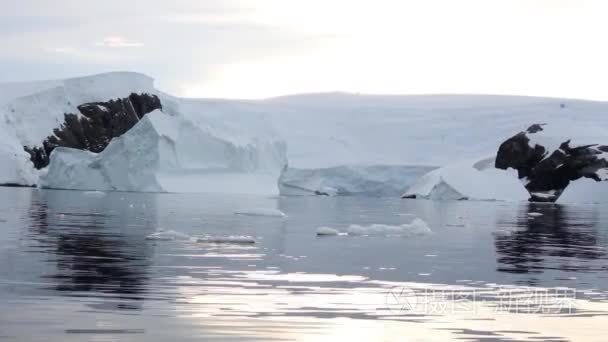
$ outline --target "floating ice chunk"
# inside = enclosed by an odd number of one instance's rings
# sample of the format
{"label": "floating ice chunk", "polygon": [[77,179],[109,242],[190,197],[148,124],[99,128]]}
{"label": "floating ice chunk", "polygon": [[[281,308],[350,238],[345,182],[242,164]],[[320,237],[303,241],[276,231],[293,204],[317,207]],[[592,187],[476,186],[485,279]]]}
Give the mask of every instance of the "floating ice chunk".
{"label": "floating ice chunk", "polygon": [[206,237],[201,237],[197,239],[197,243],[217,243],[238,244],[255,244],[256,242],[254,238],[250,236],[204,236]]}
{"label": "floating ice chunk", "polygon": [[93,197],[101,197],[106,195],[106,193],[101,191],[88,191],[84,192],[85,195]]}
{"label": "floating ice chunk", "polygon": [[509,230],[500,229],[493,231],[492,234],[497,237],[508,237],[512,235],[513,235],[514,231],[513,230]]}
{"label": "floating ice chunk", "polygon": [[348,235],[392,235],[403,236],[426,235],[432,233],[431,229],[428,226],[425,221],[419,218],[416,218],[409,224],[396,225],[374,224],[368,226],[352,225],[347,229]]}
{"label": "floating ice chunk", "polygon": [[277,217],[285,218],[287,215],[277,209],[261,208],[253,208],[255,209],[242,210],[235,212],[236,215],[251,216]]}
{"label": "floating ice chunk", "polygon": [[156,233],[154,234],[153,234],[146,236],[146,240],[165,241],[170,241],[174,240],[174,237],[170,236],[159,235]]}
{"label": "floating ice chunk", "polygon": [[316,233],[317,236],[334,236],[342,234],[337,229],[329,227],[324,226],[322,227],[318,227]]}
{"label": "floating ice chunk", "polygon": [[176,240],[190,240],[191,238],[189,235],[179,232],[171,230],[167,231],[161,231],[151,234],[146,237],[147,240],[167,241]]}
{"label": "floating ice chunk", "polygon": [[542,213],[536,212],[529,212],[527,215],[531,217],[538,217],[543,215]]}
{"label": "floating ice chunk", "polygon": [[397,216],[406,217],[416,218],[416,215],[415,214],[407,213],[398,213]]}
{"label": "floating ice chunk", "polygon": [[373,224],[365,226],[354,224],[350,225],[344,233],[334,228],[328,227],[319,227],[317,230],[317,236],[334,236],[338,235],[361,236],[399,236],[403,237],[407,236],[424,235],[433,233],[424,220],[416,218],[409,224],[396,225],[378,224]]}

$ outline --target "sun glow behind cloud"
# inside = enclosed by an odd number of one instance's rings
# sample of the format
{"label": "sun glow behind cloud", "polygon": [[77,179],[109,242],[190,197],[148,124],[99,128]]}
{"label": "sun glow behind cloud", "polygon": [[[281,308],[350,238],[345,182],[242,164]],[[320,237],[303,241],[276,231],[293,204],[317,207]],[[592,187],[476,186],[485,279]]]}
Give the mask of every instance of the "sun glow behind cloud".
{"label": "sun glow behind cloud", "polygon": [[86,3],[73,0],[24,0],[6,5],[0,20],[0,81],[11,81],[58,78],[118,70],[133,70],[155,77],[160,88],[173,94],[197,97],[260,98],[300,92],[341,91],[372,93],[485,93],[569,97],[608,100],[602,81],[608,78],[608,46],[604,43],[607,26],[608,1],[600,0],[244,0],[203,1],[197,0],[133,0],[128,4],[138,11],[127,11],[122,0]]}
{"label": "sun glow behind cloud", "polygon": [[603,1],[538,1],[491,1],[483,0],[447,1],[438,0],[420,1],[331,1],[310,0],[306,1],[277,1],[247,2],[251,11],[234,19],[307,35],[316,42],[312,48],[296,54],[284,50],[268,51],[266,57],[251,61],[220,65],[197,84],[186,85],[183,93],[188,96],[227,97],[264,97],[289,93],[338,90],[371,93],[495,93],[608,99],[601,85],[608,73],[604,65],[608,57],[608,49],[602,42],[603,32],[608,32],[608,25],[603,16],[608,7]]}

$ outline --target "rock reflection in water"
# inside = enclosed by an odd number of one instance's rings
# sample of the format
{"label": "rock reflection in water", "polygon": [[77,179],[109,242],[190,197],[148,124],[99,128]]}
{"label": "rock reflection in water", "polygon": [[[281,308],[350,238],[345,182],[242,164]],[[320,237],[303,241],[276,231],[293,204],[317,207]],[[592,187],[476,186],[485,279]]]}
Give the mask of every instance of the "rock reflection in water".
{"label": "rock reflection in water", "polygon": [[[72,192],[55,191],[51,192],[34,192],[28,213],[31,223],[31,229],[38,243],[46,247],[46,252],[53,251],[52,262],[56,263],[56,271],[44,276],[52,285],[48,288],[62,292],[68,296],[82,296],[81,292],[102,293],[104,298],[119,299],[119,302],[97,304],[102,309],[140,309],[138,301],[142,299],[148,279],[147,272],[152,252],[151,247],[144,242],[146,231],[129,223],[129,217],[135,215],[127,202],[119,199],[115,201],[97,198],[85,198],[84,203],[82,195],[74,196]],[[146,209],[148,213],[154,213],[153,201],[149,201]],[[65,212],[67,208],[71,208],[71,212]],[[61,202],[61,207],[54,209]],[[116,198],[120,194],[113,194]]]}
{"label": "rock reflection in water", "polygon": [[585,211],[570,207],[566,207],[556,204],[529,203],[523,212],[518,215],[514,221],[504,219],[498,224],[515,228],[507,234],[499,234],[495,236],[495,244],[498,264],[497,271],[502,272],[528,274],[542,273],[548,270],[575,271],[579,272],[592,271],[601,271],[602,266],[595,263],[586,264],[585,260],[603,259],[607,257],[606,250],[598,243],[597,214],[593,211]]}

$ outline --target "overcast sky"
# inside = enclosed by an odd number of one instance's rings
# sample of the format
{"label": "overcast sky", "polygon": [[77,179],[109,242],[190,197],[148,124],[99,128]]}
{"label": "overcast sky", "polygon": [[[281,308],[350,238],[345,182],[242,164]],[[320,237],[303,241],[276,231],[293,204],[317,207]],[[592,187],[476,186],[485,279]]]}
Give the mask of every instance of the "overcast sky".
{"label": "overcast sky", "polygon": [[176,95],[202,97],[258,98],[293,93],[341,90],[366,93],[480,93],[533,95],[608,100],[608,19],[608,1],[602,0],[343,0],[0,0],[0,81],[9,81],[62,78],[118,70],[139,71],[154,77],[158,88]]}

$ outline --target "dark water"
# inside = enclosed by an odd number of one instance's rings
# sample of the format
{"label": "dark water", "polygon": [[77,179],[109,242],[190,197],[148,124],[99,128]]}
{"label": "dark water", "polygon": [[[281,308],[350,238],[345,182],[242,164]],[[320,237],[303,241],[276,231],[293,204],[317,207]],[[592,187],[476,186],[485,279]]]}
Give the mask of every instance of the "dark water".
{"label": "dark water", "polygon": [[[10,188],[0,188],[0,341],[170,341],[193,340],[280,340],[519,341],[605,341],[608,329],[608,208],[597,206],[564,206],[548,204],[485,202],[438,202],[394,199],[302,197],[268,198],[241,196],[114,193],[107,194]],[[426,235],[397,237],[388,235],[316,237],[316,227],[328,226],[343,230],[351,224],[375,224],[398,225],[411,222],[412,214],[425,220],[434,233]],[[151,241],[145,237],[161,229],[174,230],[191,236],[212,235],[248,235],[256,238],[255,245],[205,244],[189,240]],[[285,218],[234,215],[236,211],[254,208],[278,208],[289,215]]]}

